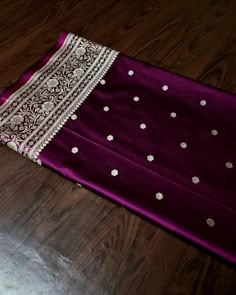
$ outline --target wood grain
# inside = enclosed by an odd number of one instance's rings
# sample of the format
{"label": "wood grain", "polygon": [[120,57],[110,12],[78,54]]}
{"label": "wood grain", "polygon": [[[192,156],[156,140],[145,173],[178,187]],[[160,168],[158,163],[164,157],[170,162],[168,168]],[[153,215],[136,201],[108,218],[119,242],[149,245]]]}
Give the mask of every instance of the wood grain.
{"label": "wood grain", "polygon": [[[124,209],[78,186],[47,169],[39,166],[0,145],[0,294],[6,294],[10,290],[18,290],[18,294],[84,294],[101,295],[105,294],[190,295],[236,295],[236,273],[235,268],[154,225],[130,213]],[[61,31],[69,31],[111,47],[128,55],[214,86],[236,93],[236,2],[232,0],[168,0],[138,0],[134,1],[118,0],[45,1],[23,0],[12,1],[2,0],[0,4],[0,89],[4,88],[14,81],[47,50],[53,45]],[[43,288],[49,290],[49,286],[54,290],[47,293]]]}

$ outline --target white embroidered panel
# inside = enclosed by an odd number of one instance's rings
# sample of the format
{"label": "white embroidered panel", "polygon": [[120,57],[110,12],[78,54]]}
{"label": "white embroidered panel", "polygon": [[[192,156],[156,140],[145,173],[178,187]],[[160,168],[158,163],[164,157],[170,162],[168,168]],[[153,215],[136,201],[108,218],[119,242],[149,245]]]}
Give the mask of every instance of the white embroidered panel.
{"label": "white embroidered panel", "polygon": [[12,94],[0,108],[0,141],[6,144],[13,149],[35,161],[42,150],[62,127],[67,120],[88,96],[94,88],[101,80],[113,63],[118,54],[118,52],[74,35],[68,34],[62,46],[41,69],[34,73],[33,75],[22,87]]}

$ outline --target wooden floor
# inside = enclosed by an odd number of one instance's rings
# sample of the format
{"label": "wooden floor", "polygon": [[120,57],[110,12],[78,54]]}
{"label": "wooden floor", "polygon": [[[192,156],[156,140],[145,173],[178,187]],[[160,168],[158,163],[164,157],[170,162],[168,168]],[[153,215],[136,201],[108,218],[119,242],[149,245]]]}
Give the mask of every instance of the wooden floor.
{"label": "wooden floor", "polygon": [[[40,294],[111,295],[115,294],[126,295],[192,295],[223,295],[236,294],[236,269],[220,260],[140,218],[120,207],[78,186],[47,169],[37,165],[0,145],[0,294]],[[0,89],[9,85],[47,50],[53,45],[61,31],[69,31],[111,47],[128,55],[181,74],[236,93],[236,0],[137,0],[133,1],[121,0],[83,0],[79,1],[65,0],[17,0],[13,1],[0,0]]]}

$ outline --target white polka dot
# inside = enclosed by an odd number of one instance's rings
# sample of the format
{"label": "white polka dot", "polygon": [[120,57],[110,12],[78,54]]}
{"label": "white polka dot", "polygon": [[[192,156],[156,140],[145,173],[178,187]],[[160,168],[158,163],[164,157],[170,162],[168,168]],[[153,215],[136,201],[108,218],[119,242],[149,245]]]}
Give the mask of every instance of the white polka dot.
{"label": "white polka dot", "polygon": [[156,199],[158,200],[162,200],[163,198],[163,194],[159,192],[157,193],[156,194]]}
{"label": "white polka dot", "polygon": [[233,163],[231,162],[226,162],[225,164],[226,168],[231,169],[233,168]]}
{"label": "white polka dot", "polygon": [[187,147],[187,143],[185,142],[181,142],[180,145],[181,148],[186,149]]}
{"label": "white polka dot", "polygon": [[211,129],[211,134],[215,136],[218,135],[218,131],[214,129],[212,131]]}
{"label": "white polka dot", "polygon": [[113,169],[111,172],[112,177],[113,176],[117,176],[118,174],[118,170],[117,169]]}
{"label": "white polka dot", "polygon": [[210,218],[209,217],[206,221],[207,225],[211,227],[212,227],[216,224],[215,223],[214,219]]}
{"label": "white polka dot", "polygon": [[163,91],[167,91],[168,89],[168,85],[163,85],[162,88]]}
{"label": "white polka dot", "polygon": [[176,118],[177,114],[175,112],[171,112],[170,115],[172,118]]}
{"label": "white polka dot", "polygon": [[72,120],[76,120],[77,119],[77,115],[75,114],[74,113],[71,117]]}
{"label": "white polka dot", "polygon": [[200,103],[201,106],[205,106],[206,104],[206,100],[201,100]]}
{"label": "white polka dot", "polygon": [[103,78],[100,82],[100,84],[105,85],[106,83],[106,82]]}
{"label": "white polka dot", "polygon": [[192,176],[192,181],[194,184],[198,184],[200,181],[199,177],[195,176],[193,178]]}
{"label": "white polka dot", "polygon": [[139,98],[140,97],[137,96],[133,97],[133,100],[136,102],[140,101],[139,100]]}
{"label": "white polka dot", "polygon": [[131,76],[135,73],[134,72],[133,70],[129,70],[128,75]]}
{"label": "white polka dot", "polygon": [[148,155],[147,158],[148,161],[150,162],[154,161],[154,156],[152,155]]}
{"label": "white polka dot", "polygon": [[102,109],[106,112],[110,111],[109,110],[109,107],[107,106],[106,106]]}
{"label": "white polka dot", "polygon": [[112,141],[114,139],[113,135],[108,135],[107,138],[108,141]]}
{"label": "white polka dot", "polygon": [[141,124],[140,125],[141,130],[142,129],[146,129],[146,125],[147,124],[143,123]]}
{"label": "white polka dot", "polygon": [[73,147],[71,151],[73,154],[79,153],[78,152],[78,148],[77,147]]}

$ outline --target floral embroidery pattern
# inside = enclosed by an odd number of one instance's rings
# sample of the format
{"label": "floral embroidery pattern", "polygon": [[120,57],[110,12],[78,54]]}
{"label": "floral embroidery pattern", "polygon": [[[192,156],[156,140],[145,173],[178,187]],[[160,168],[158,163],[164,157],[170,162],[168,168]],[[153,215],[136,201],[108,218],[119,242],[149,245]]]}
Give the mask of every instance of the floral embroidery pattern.
{"label": "floral embroidery pattern", "polygon": [[53,78],[54,79],[50,79],[47,83],[48,89],[49,91],[57,86],[58,86],[59,83],[57,79]]}
{"label": "floral embroidery pattern", "polygon": [[44,67],[39,70],[17,91],[12,94],[0,108],[0,141],[6,144],[13,149],[35,161],[42,150],[55,135],[101,80],[112,64],[117,56],[118,52],[69,33],[61,48],[54,55]]}
{"label": "floral embroidery pattern", "polygon": [[11,125],[10,125],[13,130],[16,125],[20,125],[24,120],[24,117],[21,115],[16,115],[12,117],[10,121],[11,123]]}
{"label": "floral embroidery pattern", "polygon": [[51,101],[47,101],[49,102],[44,102],[42,106],[42,111],[46,113],[49,113],[54,107],[54,103]]}
{"label": "floral embroidery pattern", "polygon": [[76,68],[73,72],[74,76],[79,78],[80,77],[84,74],[84,70],[81,68]]}

